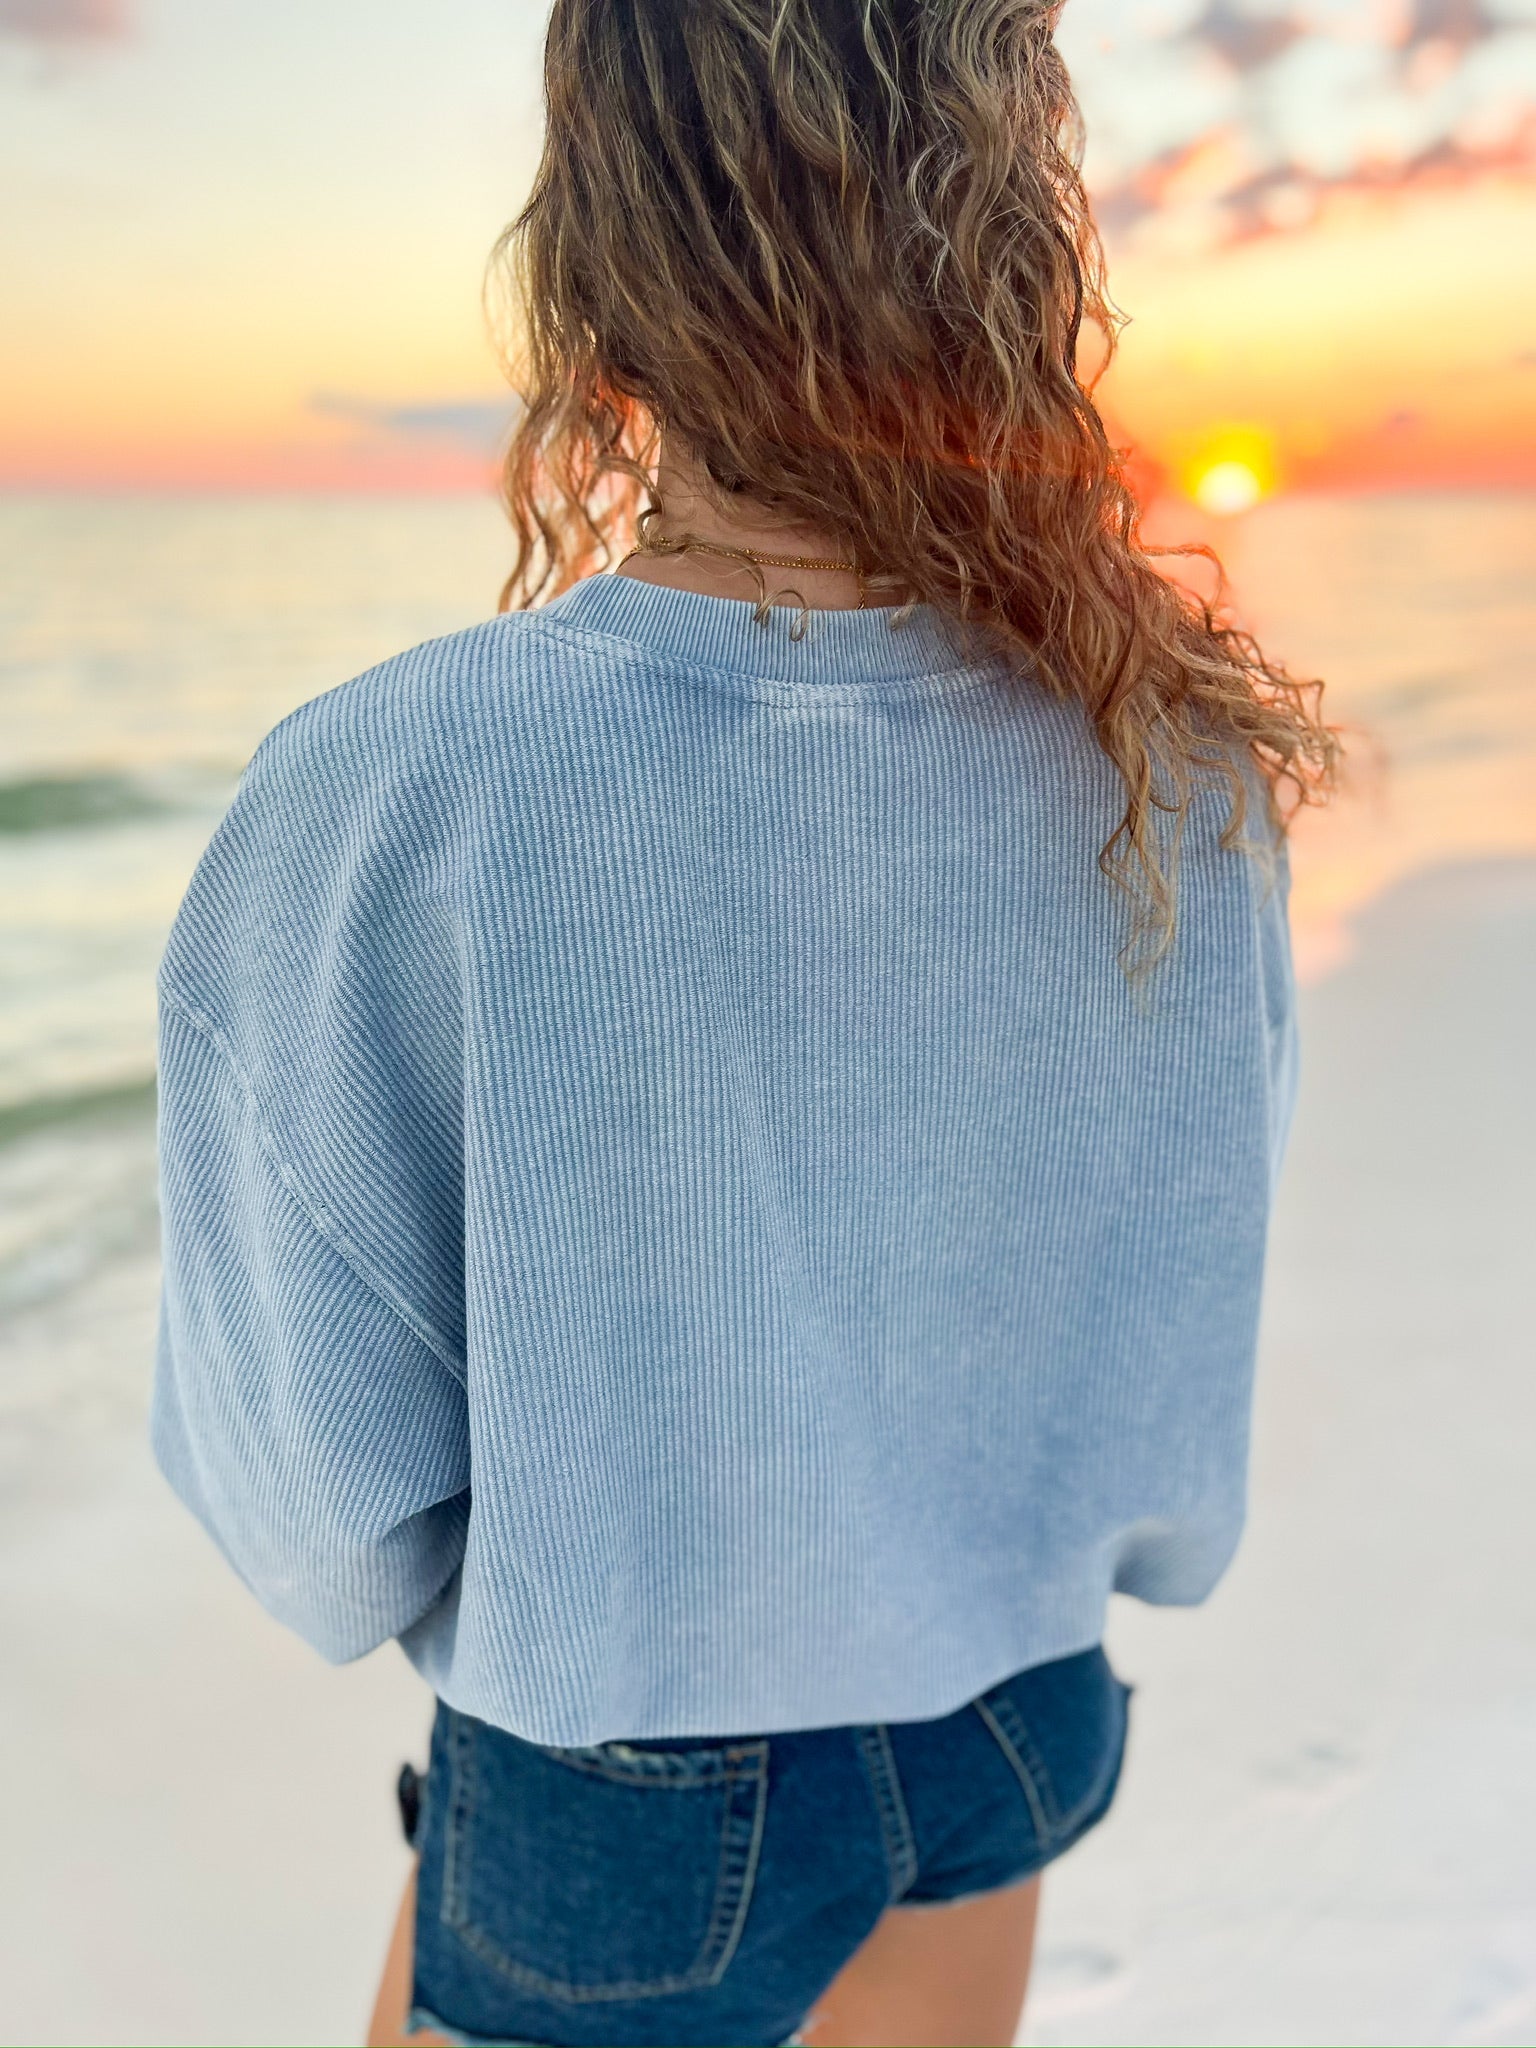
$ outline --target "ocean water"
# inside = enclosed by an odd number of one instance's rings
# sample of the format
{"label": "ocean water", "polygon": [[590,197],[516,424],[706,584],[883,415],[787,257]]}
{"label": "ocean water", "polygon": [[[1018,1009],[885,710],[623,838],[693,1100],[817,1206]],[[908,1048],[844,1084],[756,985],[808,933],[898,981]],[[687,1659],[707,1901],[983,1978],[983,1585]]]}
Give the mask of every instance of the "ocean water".
{"label": "ocean water", "polygon": [[[58,1296],[84,1289],[104,1265],[156,1242],[153,1133],[154,971],[189,875],[261,737],[293,707],[404,647],[493,614],[507,557],[506,534],[494,506],[469,498],[409,501],[379,497],[49,497],[0,497],[0,994],[0,1315],[51,1302],[50,1331],[60,1333]],[[32,1407],[43,1390],[0,1385],[0,1415]]]}
{"label": "ocean water", "polygon": [[[290,708],[407,645],[491,615],[508,550],[497,510],[479,499],[125,497],[0,499],[0,1115],[0,1312],[66,1297],[121,1254],[151,1249],[155,1230],[152,1099],[155,967],[182,890],[256,743]],[[1297,835],[1295,917],[1300,965],[1313,978],[1347,962],[1351,917],[1400,877],[1450,862],[1536,850],[1536,686],[1531,583],[1536,497],[1518,492],[1283,499],[1226,522],[1166,506],[1149,523],[1157,537],[1211,539],[1227,564],[1239,617],[1298,674],[1325,677],[1333,716],[1358,729],[1356,785],[1332,815],[1306,819]]]}

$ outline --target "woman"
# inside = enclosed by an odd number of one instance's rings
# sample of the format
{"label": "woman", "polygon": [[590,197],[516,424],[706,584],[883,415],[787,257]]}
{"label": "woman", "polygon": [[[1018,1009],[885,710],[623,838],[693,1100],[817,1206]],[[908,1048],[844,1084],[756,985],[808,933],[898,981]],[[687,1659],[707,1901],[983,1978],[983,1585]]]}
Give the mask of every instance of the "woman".
{"label": "woman", "polygon": [[335,1661],[396,1637],[439,1696],[429,1772],[401,1800],[419,1854],[370,2037],[546,2043],[1011,2042],[1019,2022],[1041,1869],[1104,1817],[1120,1778],[1129,1692],[1101,1648],[1109,1593],[1196,1604],[1225,1571],[1243,1519],[1251,1367],[1266,1223],[1294,1082],[1282,847],[1286,814],[1327,787],[1334,751],[1314,696],[1149,562],[1128,490],[1075,363],[1083,321],[1114,337],[1075,159],[1076,114],[1045,9],[1019,0],[556,0],[547,51],[548,141],[533,198],[508,236],[525,292],[524,410],[507,469],[519,553],[501,617],[411,652],[302,706],[263,741],[189,888],[160,971],[165,1284],[153,1435],[162,1467],[265,1605]]}

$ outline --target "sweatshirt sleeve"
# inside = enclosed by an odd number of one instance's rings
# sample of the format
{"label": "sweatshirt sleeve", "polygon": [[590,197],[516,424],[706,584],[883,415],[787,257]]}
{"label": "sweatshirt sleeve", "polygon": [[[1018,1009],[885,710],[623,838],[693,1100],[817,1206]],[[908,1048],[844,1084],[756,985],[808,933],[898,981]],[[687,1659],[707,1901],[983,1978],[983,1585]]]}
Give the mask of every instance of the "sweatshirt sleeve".
{"label": "sweatshirt sleeve", "polygon": [[150,1439],[162,1472],[264,1607],[336,1663],[357,1657],[408,1627],[436,1603],[462,1561],[470,1507],[469,1435],[465,1386],[459,975],[439,853],[444,802],[425,807],[409,773],[379,772],[378,708],[353,685],[304,707],[263,741],[179,908],[159,974],[158,1131],[163,1268]]}

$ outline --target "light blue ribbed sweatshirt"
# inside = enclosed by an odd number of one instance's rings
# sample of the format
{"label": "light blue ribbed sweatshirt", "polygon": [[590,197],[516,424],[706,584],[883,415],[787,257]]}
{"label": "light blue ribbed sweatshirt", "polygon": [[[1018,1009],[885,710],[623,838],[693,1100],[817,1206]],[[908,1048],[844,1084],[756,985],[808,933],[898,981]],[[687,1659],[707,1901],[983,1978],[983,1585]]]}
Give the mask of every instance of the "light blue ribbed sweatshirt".
{"label": "light blue ribbed sweatshirt", "polygon": [[1267,1220],[1295,1083],[1284,865],[1218,847],[1224,792],[1199,797],[1183,837],[1177,950],[1140,998],[1116,964],[1126,913],[1096,861],[1124,799],[1080,712],[974,653],[936,612],[815,612],[797,643],[792,615],[600,575],[547,604],[419,647],[302,705],[262,741],[189,884],[159,969],[159,1147],[164,1269],[151,1435],[162,1470],[263,1605],[335,1662],[394,1638],[449,1704],[530,1739],[557,1745],[942,1716],[1014,1670],[1097,1642],[1112,1589],[1164,1604],[1202,1601],[1231,1560],[1244,1516],[1252,1370]]}

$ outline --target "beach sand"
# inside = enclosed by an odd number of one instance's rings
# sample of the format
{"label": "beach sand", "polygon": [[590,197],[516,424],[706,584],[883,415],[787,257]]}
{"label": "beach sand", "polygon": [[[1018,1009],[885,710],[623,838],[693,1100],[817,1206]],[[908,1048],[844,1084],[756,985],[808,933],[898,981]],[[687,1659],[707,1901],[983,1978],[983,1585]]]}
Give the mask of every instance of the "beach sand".
{"label": "beach sand", "polygon": [[[1528,2043],[1536,2040],[1536,1608],[1530,1466],[1536,1403],[1530,1300],[1517,1279],[1533,1239],[1531,1018],[1536,1007],[1536,861],[1447,866],[1400,884],[1359,918],[1349,958],[1305,994],[1303,1094],[1275,1232],[1258,1387],[1251,1522],[1236,1564],[1205,1608],[1178,1612],[1115,1602],[1108,1648],[1136,1693],[1127,1776],[1112,1816],[1047,1877],[1026,2043]],[[401,1759],[422,1757],[431,1701],[396,1649],[335,1671],[260,1613],[153,1470],[143,1432],[158,1277],[151,1234],[139,1231],[69,1295],[23,1311],[5,1337],[0,1590],[5,1666],[4,2040],[31,2043],[342,2043],[360,2041],[406,1856],[391,1788]]]}
{"label": "beach sand", "polygon": [[1530,1025],[1536,1005],[1536,861],[1446,867],[1404,883],[1359,919],[1350,964],[1303,995],[1303,1089],[1273,1239],[1256,1406],[1250,1524],[1236,1563],[1205,1608],[1178,1613],[1115,1602],[1107,1646],[1137,1687],[1125,1787],[1107,1823],[1046,1880],[1035,1988],[1023,2039],[1031,2043],[1532,2043],[1536,2038],[1536,1527],[1531,1481],[1536,1410],[1529,1253],[1536,1236],[1536,1112]]}

